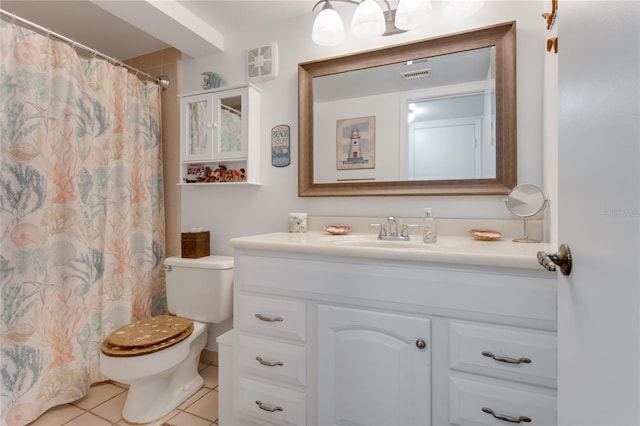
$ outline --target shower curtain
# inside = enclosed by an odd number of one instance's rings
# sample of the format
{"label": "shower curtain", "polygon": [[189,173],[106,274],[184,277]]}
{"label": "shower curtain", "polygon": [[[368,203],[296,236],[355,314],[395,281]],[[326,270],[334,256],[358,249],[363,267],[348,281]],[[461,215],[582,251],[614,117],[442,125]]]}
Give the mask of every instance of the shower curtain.
{"label": "shower curtain", "polygon": [[50,407],[79,399],[86,394],[91,383],[104,380],[99,371],[99,346],[102,339],[112,330],[133,320],[163,313],[166,307],[164,277],[161,265],[164,254],[164,219],[160,133],[160,87],[142,82],[123,68],[95,58],[80,58],[72,47],[24,28],[0,21],[0,127],[1,149],[0,204],[1,354],[0,374],[1,390],[0,423],[10,426],[27,424]]}

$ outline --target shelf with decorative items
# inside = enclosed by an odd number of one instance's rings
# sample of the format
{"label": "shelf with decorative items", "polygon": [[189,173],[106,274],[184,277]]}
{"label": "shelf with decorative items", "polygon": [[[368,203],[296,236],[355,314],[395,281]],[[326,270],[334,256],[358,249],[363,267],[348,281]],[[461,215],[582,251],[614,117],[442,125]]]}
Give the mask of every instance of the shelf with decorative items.
{"label": "shelf with decorative items", "polygon": [[208,185],[247,184],[260,185],[260,89],[249,84],[240,86],[226,87],[180,95],[181,125],[181,146],[180,167],[181,185]]}

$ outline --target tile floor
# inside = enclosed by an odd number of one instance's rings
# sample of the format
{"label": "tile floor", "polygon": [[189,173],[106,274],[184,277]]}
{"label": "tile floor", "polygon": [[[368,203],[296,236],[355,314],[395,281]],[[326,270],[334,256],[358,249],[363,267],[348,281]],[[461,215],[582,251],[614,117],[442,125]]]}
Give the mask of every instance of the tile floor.
{"label": "tile floor", "polygon": [[[111,381],[96,384],[92,386],[88,395],[77,401],[50,409],[28,426],[128,426],[133,424],[122,419],[122,411],[128,386]],[[218,370],[217,366],[200,363],[200,373],[204,379],[204,385],[199,391],[172,412],[163,418],[147,425],[153,426],[167,425],[174,426],[210,426],[218,424]]]}

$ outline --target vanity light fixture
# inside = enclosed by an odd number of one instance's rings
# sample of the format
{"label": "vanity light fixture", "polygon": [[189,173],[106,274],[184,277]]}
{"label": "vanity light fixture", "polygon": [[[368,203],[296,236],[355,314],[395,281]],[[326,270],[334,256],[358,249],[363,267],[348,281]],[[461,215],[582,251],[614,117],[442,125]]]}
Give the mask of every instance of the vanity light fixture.
{"label": "vanity light fixture", "polygon": [[[344,27],[340,16],[333,8],[330,1],[350,3],[357,5],[351,24],[351,32],[359,38],[368,38],[383,35],[383,36],[395,34],[418,28],[423,25],[432,11],[431,0],[398,0],[397,9],[392,9],[388,0],[382,0],[388,9],[384,12],[377,0],[318,0],[311,10],[314,11],[322,3],[322,9],[314,21],[312,32],[312,39],[316,44],[326,46],[337,45],[344,40]],[[453,17],[465,17],[474,14],[484,5],[484,0],[441,0],[441,9],[444,16]]]}
{"label": "vanity light fixture", "polygon": [[[327,46],[336,45],[342,42],[345,37],[343,24],[341,19],[328,0],[324,0],[324,5],[321,11],[317,16],[314,22],[312,32],[312,41],[318,45]],[[314,7],[314,8],[320,4],[319,1]]]}
{"label": "vanity light fixture", "polygon": [[[399,0],[398,9],[392,9],[388,1],[383,0],[388,10],[384,11],[376,0],[331,0],[355,4],[357,7],[352,18],[351,27],[351,32],[358,37],[367,38],[382,35],[390,35],[404,32],[409,29],[419,27],[427,17],[431,10],[431,0]],[[319,0],[312,9],[313,12],[319,5],[323,3],[323,8],[314,21],[312,33],[312,40],[317,44],[325,46],[337,45],[344,40],[344,27],[339,15],[333,8],[329,0]]]}
{"label": "vanity light fixture", "polygon": [[369,38],[381,35],[385,32],[386,28],[384,13],[379,4],[374,0],[363,0],[356,9],[353,16],[351,26],[351,30],[354,35],[360,38]]}

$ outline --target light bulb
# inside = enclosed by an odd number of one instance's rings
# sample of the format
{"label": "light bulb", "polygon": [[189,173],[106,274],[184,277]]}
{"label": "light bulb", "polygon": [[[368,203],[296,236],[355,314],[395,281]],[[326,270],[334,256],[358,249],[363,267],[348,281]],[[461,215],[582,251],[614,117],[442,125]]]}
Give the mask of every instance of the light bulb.
{"label": "light bulb", "polygon": [[386,29],[384,14],[380,6],[373,0],[363,0],[358,6],[355,11],[352,19],[351,30],[354,35],[358,37],[364,38],[382,35]]}
{"label": "light bulb", "polygon": [[395,26],[400,29],[407,30],[418,28],[425,23],[427,18],[431,13],[432,9],[430,0],[400,0],[396,11],[395,20]]}
{"label": "light bulb", "polygon": [[344,29],[342,21],[339,15],[331,6],[328,2],[323,9],[317,16],[314,22],[312,32],[312,41],[318,45],[327,46],[336,45],[344,41]]}

